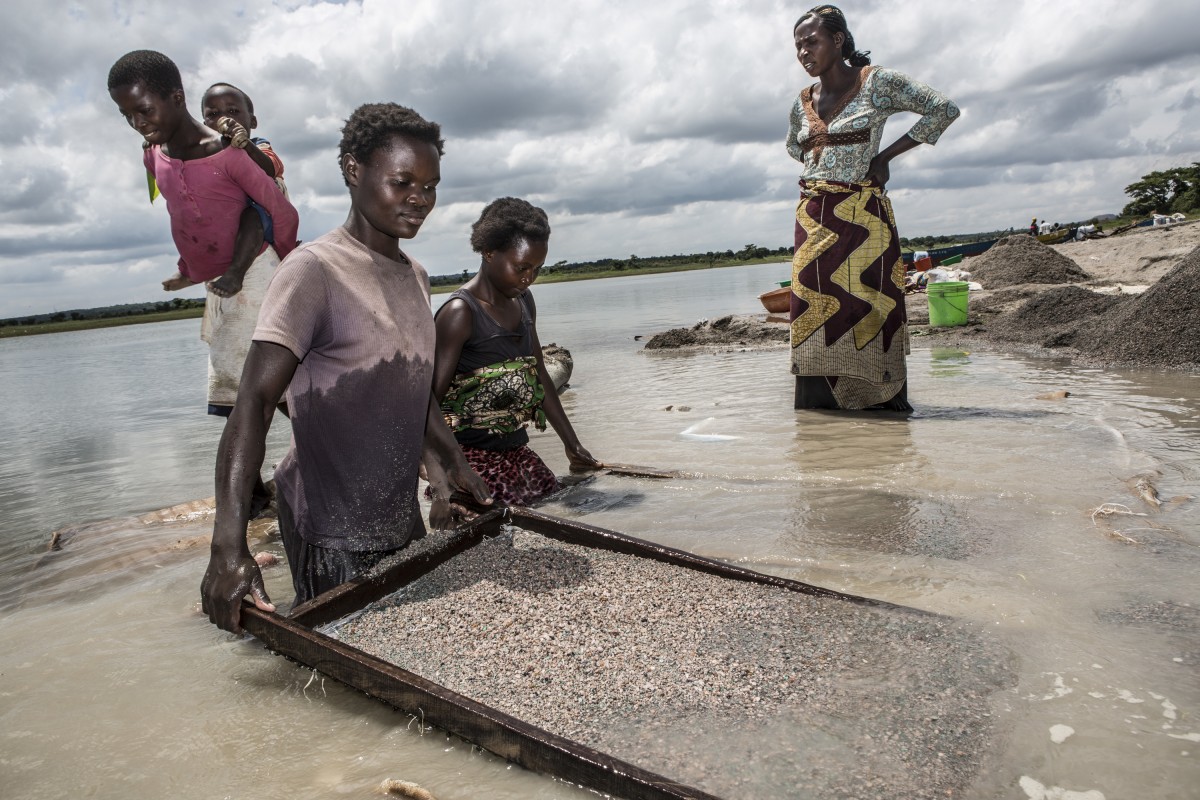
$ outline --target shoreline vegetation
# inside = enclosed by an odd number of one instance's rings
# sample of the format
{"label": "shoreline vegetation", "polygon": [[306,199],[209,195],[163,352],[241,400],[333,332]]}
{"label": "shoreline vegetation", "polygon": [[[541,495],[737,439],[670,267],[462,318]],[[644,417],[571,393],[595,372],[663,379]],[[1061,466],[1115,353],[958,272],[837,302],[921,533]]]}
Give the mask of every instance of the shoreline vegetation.
{"label": "shoreline vegetation", "polygon": [[[790,261],[792,253],[789,247],[771,249],[750,244],[737,253],[731,251],[687,256],[640,257],[632,256],[628,259],[608,259],[580,264],[561,263],[544,267],[538,279],[539,284],[741,266]],[[48,313],[0,320],[0,338],[56,333],[160,322],[202,317],[204,312],[204,298],[175,298],[171,300]],[[475,272],[465,271],[456,274],[431,276],[431,294],[447,294],[459,288]]]}
{"label": "shoreline vegetation", "polygon": [[204,313],[203,299],[198,306],[181,308],[164,311],[139,312],[134,315],[112,316],[101,316],[79,319],[64,319],[33,323],[28,325],[10,321],[0,329],[0,339],[24,336],[116,327],[202,317]]}

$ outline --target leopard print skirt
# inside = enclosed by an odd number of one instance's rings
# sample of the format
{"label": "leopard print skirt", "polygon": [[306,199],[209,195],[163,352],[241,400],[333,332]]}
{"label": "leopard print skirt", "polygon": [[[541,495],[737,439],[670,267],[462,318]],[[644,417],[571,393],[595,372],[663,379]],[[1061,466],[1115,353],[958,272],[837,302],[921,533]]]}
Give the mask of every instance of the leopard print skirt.
{"label": "leopard print skirt", "polygon": [[525,445],[511,450],[491,450],[462,446],[462,451],[473,470],[481,476],[493,494],[496,505],[528,506],[559,489],[560,485],[555,475],[534,451]]}

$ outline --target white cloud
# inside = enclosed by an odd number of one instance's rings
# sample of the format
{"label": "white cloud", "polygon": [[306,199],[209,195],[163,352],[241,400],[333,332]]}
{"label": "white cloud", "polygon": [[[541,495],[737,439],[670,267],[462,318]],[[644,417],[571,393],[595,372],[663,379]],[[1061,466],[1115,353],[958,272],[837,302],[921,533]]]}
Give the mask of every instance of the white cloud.
{"label": "white cloud", "polygon": [[[782,148],[791,102],[808,80],[795,62],[790,32],[799,8],[775,0],[635,1],[434,0],[251,4],[238,0],[212,0],[201,7],[165,3],[51,0],[38,6],[7,4],[0,13],[0,171],[0,316],[165,298],[157,282],[174,270],[175,257],[162,204],[147,204],[138,137],[126,127],[107,96],[104,80],[111,62],[133,48],[161,49],[180,65],[193,109],[207,84],[230,80],[253,95],[263,133],[283,157],[304,240],[343,222],[348,204],[335,159],[341,123],[362,102],[399,101],[442,123],[448,141],[438,208],[410,249],[435,274],[472,269],[477,259],[466,244],[470,225],[483,204],[500,195],[522,195],[548,208],[554,228],[552,261],[732,249],[750,242],[775,247],[791,242],[797,168]],[[877,63],[900,69],[943,90],[965,110],[935,148],[919,148],[893,164],[891,190],[904,236],[1023,226],[1030,216],[1068,220],[1121,209],[1124,187],[1148,171],[1200,159],[1200,52],[1194,46],[1200,6],[1180,0],[1127,4],[1073,0],[1054,5],[988,0],[968,4],[915,0],[902,6],[875,1],[845,5],[857,43]],[[915,118],[904,114],[889,124],[886,141],[903,133]]]}

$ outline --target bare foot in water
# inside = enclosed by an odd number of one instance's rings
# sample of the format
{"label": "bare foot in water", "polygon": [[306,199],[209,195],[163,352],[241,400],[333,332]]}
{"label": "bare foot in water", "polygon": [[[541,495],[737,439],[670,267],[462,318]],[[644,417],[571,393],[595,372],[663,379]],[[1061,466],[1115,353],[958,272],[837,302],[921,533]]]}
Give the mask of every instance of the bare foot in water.
{"label": "bare foot in water", "polygon": [[227,298],[234,296],[239,293],[242,287],[242,279],[234,277],[227,273],[218,278],[208,282],[207,285],[208,290],[220,297]]}
{"label": "bare foot in water", "polygon": [[163,281],[162,284],[164,291],[177,291],[196,284],[196,282],[189,279],[177,272],[169,278]]}

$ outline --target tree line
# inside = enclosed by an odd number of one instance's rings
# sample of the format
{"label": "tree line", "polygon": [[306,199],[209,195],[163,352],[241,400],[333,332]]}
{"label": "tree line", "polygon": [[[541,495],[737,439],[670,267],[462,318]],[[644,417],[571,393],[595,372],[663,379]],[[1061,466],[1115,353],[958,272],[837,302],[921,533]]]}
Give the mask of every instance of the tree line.
{"label": "tree line", "polygon": [[1200,162],[1194,162],[1190,165],[1152,172],[1143,176],[1141,180],[1127,186],[1124,192],[1133,199],[1123,208],[1123,216],[1145,216],[1156,213],[1166,214],[1191,212],[1200,210]]}
{"label": "tree line", "polygon": [[[752,243],[736,251],[732,250],[662,256],[639,256],[633,253],[627,258],[608,258],[584,262],[574,262],[560,261],[542,268],[541,274],[548,275],[559,273],[579,274],[677,267],[688,265],[725,265],[771,257],[791,258],[794,248],[789,246],[774,248],[762,247]],[[472,275],[473,271],[464,270],[457,274],[430,276],[430,281],[433,286],[457,284],[464,282]]]}
{"label": "tree line", "polygon": [[114,305],[94,308],[59,311],[4,319],[0,319],[0,327],[12,326],[17,327],[68,321],[80,321],[94,319],[105,319],[135,316],[195,308],[204,308],[205,298],[175,298],[167,301]]}

